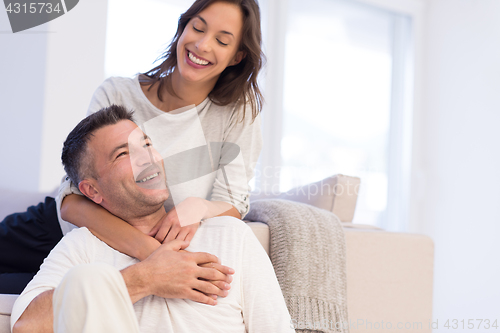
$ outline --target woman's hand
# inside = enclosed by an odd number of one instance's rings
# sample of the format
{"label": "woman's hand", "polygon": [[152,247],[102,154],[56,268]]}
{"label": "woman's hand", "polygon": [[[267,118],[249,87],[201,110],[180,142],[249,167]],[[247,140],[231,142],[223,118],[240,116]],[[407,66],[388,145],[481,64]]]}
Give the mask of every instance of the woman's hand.
{"label": "woman's hand", "polygon": [[159,242],[164,243],[174,239],[185,240],[189,242],[193,237],[200,224],[200,221],[205,218],[208,210],[206,203],[205,205],[206,200],[195,197],[191,197],[186,199],[168,212],[157,224],[148,235],[155,237]]}

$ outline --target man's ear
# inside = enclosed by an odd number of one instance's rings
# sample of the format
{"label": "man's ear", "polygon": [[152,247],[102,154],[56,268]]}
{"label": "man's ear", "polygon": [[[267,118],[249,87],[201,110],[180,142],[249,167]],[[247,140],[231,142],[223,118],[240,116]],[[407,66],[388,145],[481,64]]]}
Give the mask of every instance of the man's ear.
{"label": "man's ear", "polygon": [[87,197],[93,201],[97,204],[101,203],[103,199],[100,193],[95,185],[92,181],[92,180],[87,179],[83,179],[78,185],[79,190]]}
{"label": "man's ear", "polygon": [[246,52],[244,51],[238,51],[234,57],[233,58],[229,65],[229,66],[233,66],[236,65],[242,61],[246,56]]}

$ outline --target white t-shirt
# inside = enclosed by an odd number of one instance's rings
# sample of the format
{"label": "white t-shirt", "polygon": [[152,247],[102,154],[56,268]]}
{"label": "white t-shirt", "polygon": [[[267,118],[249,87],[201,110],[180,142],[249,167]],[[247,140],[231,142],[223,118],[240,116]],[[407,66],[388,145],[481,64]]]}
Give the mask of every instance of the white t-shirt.
{"label": "white t-shirt", "polygon": [[[246,108],[244,120],[240,122],[243,111],[231,106],[218,106],[207,98],[201,104],[166,113],[155,107],[144,94],[139,83],[139,75],[133,78],[112,77],[104,81],[94,94],[89,107],[88,115],[113,104],[121,105],[134,112],[134,121],[152,139],[153,145],[160,153],[164,159],[171,200],[166,203],[166,212],[188,197],[198,197],[213,201],[222,201],[230,203],[237,209],[243,218],[249,210],[249,194],[251,189],[248,184],[254,174],[254,170],[262,147],[262,141],[260,115],[253,122],[250,108]],[[75,186],[67,178],[60,187],[59,194],[56,198],[57,211],[63,234],[67,233],[76,226],[61,219],[60,208],[64,196],[73,193],[81,194]]]}
{"label": "white t-shirt", "polygon": [[[268,256],[249,227],[240,220],[225,216],[208,219],[201,224],[187,250],[193,252],[206,252],[216,255],[224,265],[234,268],[235,272],[228,296],[224,298],[219,297],[217,306],[211,306],[183,299],[166,299],[155,296],[147,296],[134,304],[141,332],[211,332],[215,333],[230,332],[271,333],[294,332],[285,302],[271,263]],[[41,293],[57,287],[67,271],[77,265],[88,263],[105,263],[122,269],[139,261],[113,249],[90,233],[87,228],[79,228],[68,233],[46,258],[39,271],[17,300],[12,311],[11,326],[15,323],[32,300]]]}

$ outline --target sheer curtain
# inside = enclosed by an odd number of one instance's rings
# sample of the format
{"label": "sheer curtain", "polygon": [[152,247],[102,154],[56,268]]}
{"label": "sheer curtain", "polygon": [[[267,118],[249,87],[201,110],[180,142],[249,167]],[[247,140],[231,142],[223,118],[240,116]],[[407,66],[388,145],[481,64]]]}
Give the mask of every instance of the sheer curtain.
{"label": "sheer curtain", "polygon": [[317,181],[334,174],[341,173],[360,177],[362,181],[354,222],[383,226],[386,213],[390,175],[390,140],[398,140],[391,132],[391,113],[403,112],[392,103],[398,90],[394,88],[395,71],[401,70],[393,65],[401,53],[398,49],[407,45],[396,45],[394,39],[402,28],[408,29],[412,20],[401,15],[357,2],[345,0],[287,0],[286,5],[286,21],[283,88],[281,141],[278,145],[281,156],[279,171],[274,173],[279,177],[279,190],[284,191],[294,187]]}

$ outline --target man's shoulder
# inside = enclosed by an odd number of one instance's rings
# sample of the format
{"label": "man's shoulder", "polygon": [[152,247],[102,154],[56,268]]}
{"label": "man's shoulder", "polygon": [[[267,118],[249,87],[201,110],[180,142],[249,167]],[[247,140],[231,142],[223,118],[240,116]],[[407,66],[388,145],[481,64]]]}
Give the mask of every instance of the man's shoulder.
{"label": "man's shoulder", "polygon": [[66,239],[79,238],[90,238],[95,237],[86,227],[82,227],[78,228],[78,227],[73,229],[64,236],[63,239],[68,238]]}
{"label": "man's shoulder", "polygon": [[114,249],[94,235],[90,230],[84,227],[74,229],[63,237],[59,243],[53,251],[59,253],[71,253],[74,255],[84,258],[89,262],[93,262],[97,260],[102,262],[106,262],[111,264],[124,265],[123,263],[129,264],[129,261],[133,258]]}
{"label": "man's shoulder", "polygon": [[99,242],[99,239],[95,236],[85,227],[77,228],[72,230],[65,235],[63,237],[60,241],[58,245],[59,247],[63,246],[68,247],[75,247],[79,246],[85,248],[91,243]]}

